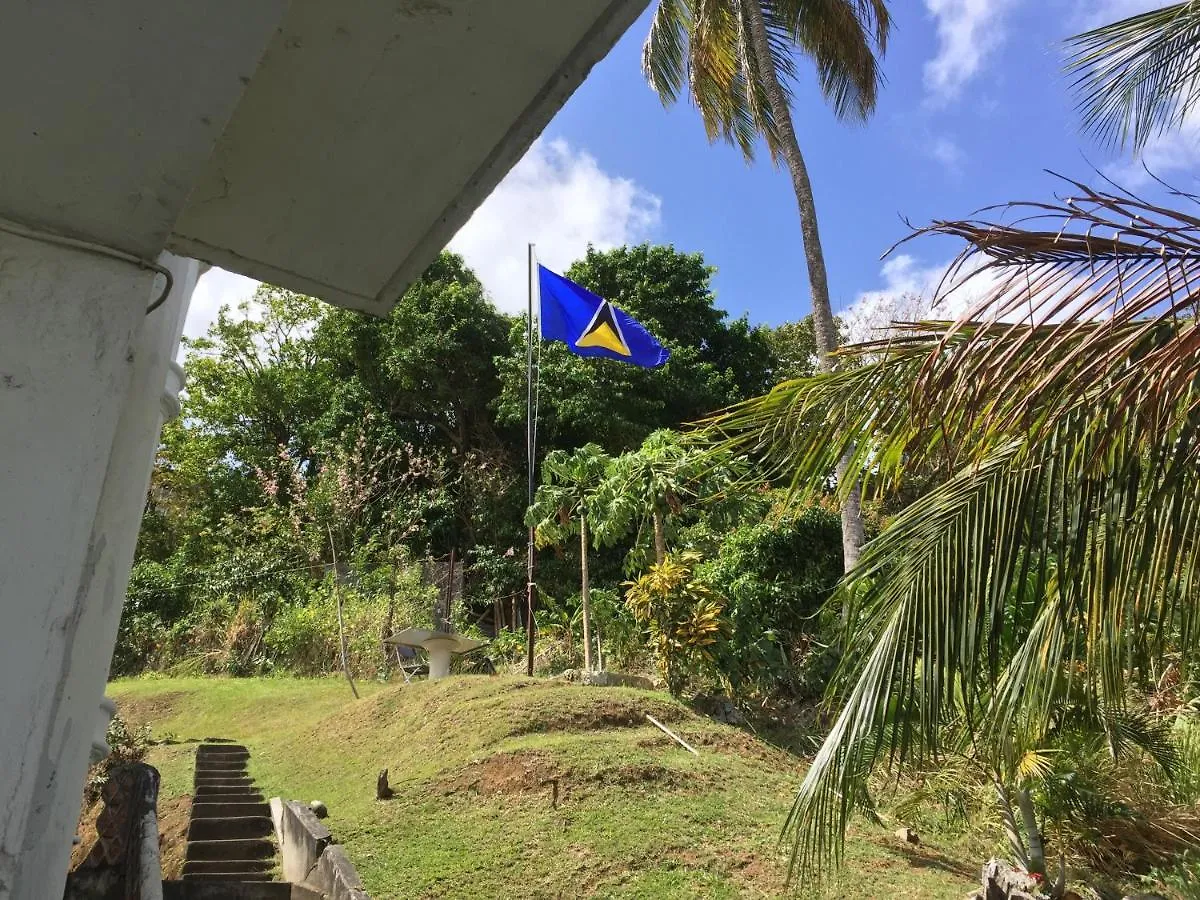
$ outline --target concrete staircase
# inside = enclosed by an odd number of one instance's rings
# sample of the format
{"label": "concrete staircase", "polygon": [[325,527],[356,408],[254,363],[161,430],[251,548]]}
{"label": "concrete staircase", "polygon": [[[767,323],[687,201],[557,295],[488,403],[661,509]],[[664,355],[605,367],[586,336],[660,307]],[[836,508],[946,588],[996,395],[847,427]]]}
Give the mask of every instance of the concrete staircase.
{"label": "concrete staircase", "polygon": [[247,773],[249,751],[239,744],[201,744],[197,750],[193,802],[183,874],[184,880],[207,881],[272,882],[276,855],[269,807]]}
{"label": "concrete staircase", "polygon": [[305,887],[274,880],[278,861],[269,806],[247,772],[249,753],[246,747],[234,744],[206,743],[197,747],[192,810],[182,880],[164,882],[164,900],[213,900],[220,897],[235,900],[305,900],[324,896]]}

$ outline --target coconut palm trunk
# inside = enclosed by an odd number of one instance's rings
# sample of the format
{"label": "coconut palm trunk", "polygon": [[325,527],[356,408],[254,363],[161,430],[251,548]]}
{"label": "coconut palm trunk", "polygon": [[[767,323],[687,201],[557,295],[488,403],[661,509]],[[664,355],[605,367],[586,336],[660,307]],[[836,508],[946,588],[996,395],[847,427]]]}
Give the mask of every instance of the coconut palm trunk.
{"label": "coconut palm trunk", "polygon": [[582,622],[584,650],[584,663],[585,671],[592,672],[592,661],[590,627],[590,596],[588,562],[588,528],[586,512],[581,510],[580,517],[581,580]]}
{"label": "coconut palm trunk", "polygon": [[[809,277],[812,312],[820,371],[827,372],[832,368],[832,354],[838,345],[838,333],[831,306],[826,269],[820,237],[814,196],[806,165],[796,137],[789,104],[773,64],[763,12],[759,0],[742,0],[757,68],[777,129],[780,150],[791,177],[800,218],[802,242]],[[857,483],[844,500],[841,510],[844,566],[845,571],[850,571],[856,563],[865,538],[861,509],[861,493]],[[848,458],[843,457],[836,470],[839,482],[847,476]]]}

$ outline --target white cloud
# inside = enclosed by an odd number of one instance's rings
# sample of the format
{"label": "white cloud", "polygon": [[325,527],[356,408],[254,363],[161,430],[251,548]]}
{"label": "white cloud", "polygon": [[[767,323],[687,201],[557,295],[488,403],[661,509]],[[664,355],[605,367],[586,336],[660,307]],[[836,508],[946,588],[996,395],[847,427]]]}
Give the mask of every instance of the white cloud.
{"label": "white cloud", "polygon": [[220,308],[226,304],[236,310],[238,303],[251,297],[260,283],[256,280],[215,267],[201,277],[193,293],[184,327],[184,335],[190,337],[203,336],[214,321]]}
{"label": "white cloud", "polygon": [[978,74],[989,56],[1002,44],[1005,37],[1005,18],[1021,0],[925,0],[925,6],[935,21],[938,38],[938,53],[924,65],[924,79],[930,102],[936,105],[945,105],[958,97],[966,83]]}
{"label": "white cloud", "polygon": [[916,321],[934,316],[940,318],[953,318],[965,311],[970,302],[965,291],[957,291],[944,303],[933,309],[932,299],[949,266],[949,262],[922,267],[912,255],[901,253],[891,257],[884,262],[880,271],[883,288],[861,292],[853,303],[839,314],[845,324],[850,342],[861,342],[883,338],[890,323],[897,321]]}
{"label": "white cloud", "polygon": [[[1119,185],[1131,190],[1139,190],[1154,181],[1151,175],[1169,181],[1182,175],[1194,177],[1197,168],[1200,164],[1200,113],[1193,113],[1188,115],[1181,126],[1149,140],[1137,159],[1128,159],[1105,168],[1105,174]],[[1193,186],[1179,183],[1179,187],[1190,190]]]}
{"label": "white cloud", "polygon": [[497,306],[508,313],[523,310],[527,302],[527,243],[535,243],[540,263],[560,271],[584,253],[589,242],[601,250],[648,239],[660,221],[661,200],[632,180],[603,171],[593,156],[561,140],[538,140],[450,243],[450,249],[463,255],[467,263],[474,268]]}
{"label": "white cloud", "polygon": [[928,146],[928,151],[932,158],[939,163],[951,174],[960,174],[965,156],[960,146],[953,139],[943,136],[933,139]]}
{"label": "white cloud", "polygon": [[[901,253],[886,259],[880,271],[882,288],[861,292],[850,306],[838,314],[844,323],[851,343],[885,339],[891,323],[927,320],[954,320],[982,312],[977,308],[1004,284],[1009,288],[1005,293],[1007,312],[997,317],[994,306],[982,311],[984,320],[1051,322],[1061,321],[1073,315],[1089,318],[1103,317],[1112,313],[1103,303],[1114,299],[1105,292],[1099,299],[1091,289],[1074,296],[1081,282],[1074,279],[1058,286],[1050,297],[1044,297],[1031,308],[1023,291],[1024,281],[1008,282],[1014,273],[1004,269],[977,270],[986,262],[980,257],[969,260],[950,277],[946,277],[955,260],[922,266],[912,255]],[[1059,301],[1065,301],[1064,306],[1052,315]]]}

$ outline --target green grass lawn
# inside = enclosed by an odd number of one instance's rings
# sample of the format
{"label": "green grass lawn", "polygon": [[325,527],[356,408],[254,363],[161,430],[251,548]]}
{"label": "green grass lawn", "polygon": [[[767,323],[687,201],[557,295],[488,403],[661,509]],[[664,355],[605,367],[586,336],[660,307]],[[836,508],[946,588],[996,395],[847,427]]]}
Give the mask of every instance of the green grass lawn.
{"label": "green grass lawn", "polygon": [[[802,772],[801,761],[738,730],[698,716],[666,695],[511,677],[458,677],[410,686],[361,684],[362,699],[354,702],[344,681],[281,679],[152,679],[115,682],[108,690],[128,722],[150,724],[157,740],[148,760],[162,772],[162,798],[167,803],[189,793],[195,744],[201,739],[226,737],[251,748],[250,771],[266,795],[326,802],[329,828],[351,857],[375,900],[430,897],[768,897],[785,895],[786,858],[778,847],[779,830]],[[937,846],[910,847],[885,831],[865,826],[851,833],[844,872],[823,894],[797,885],[794,896],[960,899],[972,886],[976,864]],[[644,719],[649,711],[700,750],[691,756]],[[376,775],[386,767],[397,796],[387,802],[375,801]]]}

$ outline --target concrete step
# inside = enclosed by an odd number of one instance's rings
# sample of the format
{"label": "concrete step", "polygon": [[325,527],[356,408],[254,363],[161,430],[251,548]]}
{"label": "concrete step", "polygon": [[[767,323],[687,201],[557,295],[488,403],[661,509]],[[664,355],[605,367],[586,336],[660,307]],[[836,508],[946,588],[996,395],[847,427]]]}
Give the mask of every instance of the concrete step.
{"label": "concrete step", "polygon": [[251,803],[260,804],[265,803],[264,795],[256,789],[237,790],[224,793],[207,788],[203,790],[197,789],[193,796],[193,805],[223,804],[240,804]]}
{"label": "concrete step", "polygon": [[214,754],[235,754],[248,755],[250,750],[244,745],[232,743],[201,743],[197,748],[197,755]]}
{"label": "concrete step", "polygon": [[198,772],[229,771],[242,772],[246,772],[247,760],[214,758],[210,758],[198,759],[195,764],[195,770]]}
{"label": "concrete step", "polygon": [[240,790],[256,790],[253,780],[248,777],[235,778],[225,777],[214,777],[202,775],[197,775],[194,780],[194,787],[233,789],[219,792],[236,792]]}
{"label": "concrete step", "polygon": [[224,872],[206,872],[183,875],[183,879],[187,881],[215,882],[260,883],[270,883],[275,881],[270,872],[258,873]]}
{"label": "concrete step", "polygon": [[269,816],[262,816],[199,818],[193,817],[190,822],[187,836],[189,841],[212,840],[229,840],[267,837],[273,833],[273,823]]}
{"label": "concrete step", "polygon": [[191,819],[203,819],[225,817],[264,816],[270,817],[270,805],[261,801],[224,801],[212,802],[207,800],[201,801],[195,801],[191,808]]}
{"label": "concrete step", "polygon": [[273,858],[275,854],[275,846],[272,840],[261,838],[256,839],[196,840],[188,841],[185,861],[206,860],[248,860]]}
{"label": "concrete step", "polygon": [[182,868],[183,875],[207,873],[240,873],[254,875],[270,872],[274,866],[274,859],[257,859],[255,860],[194,860],[185,862]]}
{"label": "concrete step", "polygon": [[250,783],[252,780],[249,774],[218,770],[196,770],[193,780],[197,783],[208,783],[224,781],[235,782]]}
{"label": "concrete step", "polygon": [[180,881],[163,881],[163,900],[320,900],[324,896],[305,887],[284,882],[229,882],[187,879]]}

